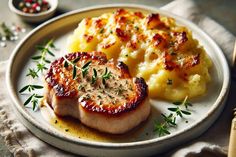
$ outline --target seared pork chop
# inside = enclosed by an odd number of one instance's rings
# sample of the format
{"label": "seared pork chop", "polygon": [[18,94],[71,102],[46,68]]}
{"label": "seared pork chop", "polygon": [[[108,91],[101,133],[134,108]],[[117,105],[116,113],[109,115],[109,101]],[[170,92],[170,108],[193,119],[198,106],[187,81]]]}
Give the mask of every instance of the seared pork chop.
{"label": "seared pork chop", "polygon": [[148,93],[148,88],[143,78],[132,78],[129,73],[128,68],[124,63],[120,62],[108,61],[104,54],[97,52],[88,53],[81,52],[69,54],[54,61],[46,75],[45,80],[45,85],[46,89],[45,96],[47,102],[58,116],[71,116],[80,120],[84,124],[100,131],[115,134],[119,134],[127,132],[145,120],[146,120],[150,112],[150,105],[147,99]]}

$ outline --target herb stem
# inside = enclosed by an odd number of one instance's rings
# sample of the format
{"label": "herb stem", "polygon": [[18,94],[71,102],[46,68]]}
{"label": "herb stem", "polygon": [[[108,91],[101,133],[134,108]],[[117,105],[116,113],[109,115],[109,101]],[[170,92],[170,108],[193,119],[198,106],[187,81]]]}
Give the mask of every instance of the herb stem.
{"label": "herb stem", "polygon": [[[171,107],[167,109],[172,112],[167,117],[165,114],[161,114],[161,117],[162,115],[164,121],[162,123],[156,122],[155,121],[154,128],[154,132],[158,133],[159,136],[164,136],[162,135],[170,134],[169,130],[167,130],[171,127],[177,126],[176,121],[176,120],[178,117],[183,118],[183,115],[189,115],[192,113],[188,111],[188,106],[191,106],[191,103],[187,102],[188,96],[186,96],[184,100],[181,102],[173,102],[174,105],[179,105],[176,107]],[[184,110],[179,106],[184,106],[186,110]]]}
{"label": "herb stem", "polygon": [[[66,63],[71,65],[73,68],[73,75],[77,74],[76,73],[76,69],[81,70],[83,69],[79,67],[75,64],[69,60],[65,57],[63,55],[64,61],[66,61]],[[77,76],[73,76],[73,80],[75,77]],[[81,73],[82,72],[78,73],[81,74]]]}
{"label": "herb stem", "polygon": [[[47,63],[50,63],[50,61],[46,59],[46,55],[48,54],[52,56],[56,56],[48,49],[51,48],[55,48],[54,44],[53,43],[53,39],[51,39],[51,40],[47,42],[45,46],[37,46],[37,50],[41,50],[41,55],[35,56],[32,57],[32,60],[36,61],[37,65],[37,67],[35,68],[29,68],[27,73],[26,76],[31,76],[29,81],[30,83],[19,90],[19,93],[23,94],[27,94],[30,95],[26,100],[24,103],[24,106],[28,105],[30,102],[32,105],[33,111],[36,111],[37,107],[38,109],[39,100],[43,98],[43,96],[41,95],[36,94],[36,92],[33,92],[34,90],[43,88],[43,86],[39,85],[32,84],[33,79],[38,78],[39,76],[38,72],[40,71],[42,72],[48,68],[44,65]],[[25,93],[25,91],[28,91],[28,93]]]}
{"label": "herb stem", "polygon": [[42,51],[42,55],[40,56],[42,56],[40,61],[41,63],[45,61],[46,55],[47,51],[48,53],[48,48],[50,48],[53,43],[54,40],[52,38],[51,41],[50,39],[48,43],[47,43]]}
{"label": "herb stem", "polygon": [[65,57],[63,55],[64,60],[67,61],[68,64],[72,65],[72,68],[74,66],[79,70],[83,69],[77,66],[72,62]]}

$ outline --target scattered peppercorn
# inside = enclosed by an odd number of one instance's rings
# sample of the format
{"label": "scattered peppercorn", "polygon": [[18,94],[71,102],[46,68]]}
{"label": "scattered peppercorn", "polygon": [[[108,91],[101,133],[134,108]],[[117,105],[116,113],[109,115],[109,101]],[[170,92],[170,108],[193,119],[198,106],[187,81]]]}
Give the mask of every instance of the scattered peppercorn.
{"label": "scattered peppercorn", "polygon": [[44,12],[50,9],[51,6],[50,5],[48,2],[49,1],[43,0],[23,0],[19,3],[18,8],[25,13],[30,13],[32,14],[37,13]]}

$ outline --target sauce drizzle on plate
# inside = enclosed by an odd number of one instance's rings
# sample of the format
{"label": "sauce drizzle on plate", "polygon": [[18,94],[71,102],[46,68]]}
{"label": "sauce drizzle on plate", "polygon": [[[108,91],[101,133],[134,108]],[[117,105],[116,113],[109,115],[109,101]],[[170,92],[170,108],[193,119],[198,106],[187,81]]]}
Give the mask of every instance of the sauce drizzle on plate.
{"label": "sauce drizzle on plate", "polygon": [[40,107],[40,111],[44,119],[57,130],[67,135],[86,140],[96,141],[103,142],[112,142],[117,143],[131,141],[136,141],[143,132],[144,126],[141,124],[139,127],[135,128],[127,133],[120,135],[114,135],[100,132],[84,125],[79,121],[76,119],[69,117],[62,117],[55,115],[53,111],[49,105],[43,100]]}

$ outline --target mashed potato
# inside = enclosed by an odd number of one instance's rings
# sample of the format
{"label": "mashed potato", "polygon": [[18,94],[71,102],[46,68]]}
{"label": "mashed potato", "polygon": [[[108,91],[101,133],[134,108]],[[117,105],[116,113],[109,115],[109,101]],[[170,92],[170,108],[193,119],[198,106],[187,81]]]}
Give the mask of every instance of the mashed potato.
{"label": "mashed potato", "polygon": [[104,14],[99,17],[89,18],[83,19],[68,40],[68,47],[70,52],[87,51],[100,51],[105,53],[110,60],[112,58],[116,60],[122,61],[128,65],[130,71],[133,76],[142,77],[145,79],[149,87],[149,95],[153,98],[161,98],[174,101],[183,99],[187,96],[191,98],[204,94],[207,88],[207,84],[210,80],[210,76],[208,71],[212,63],[205,51],[199,44],[197,40],[192,38],[192,33],[186,27],[182,26],[176,25],[175,20],[171,18],[162,16],[158,14],[151,14],[147,15],[140,12],[132,12],[122,9],[120,9],[113,13],[108,13]]}

